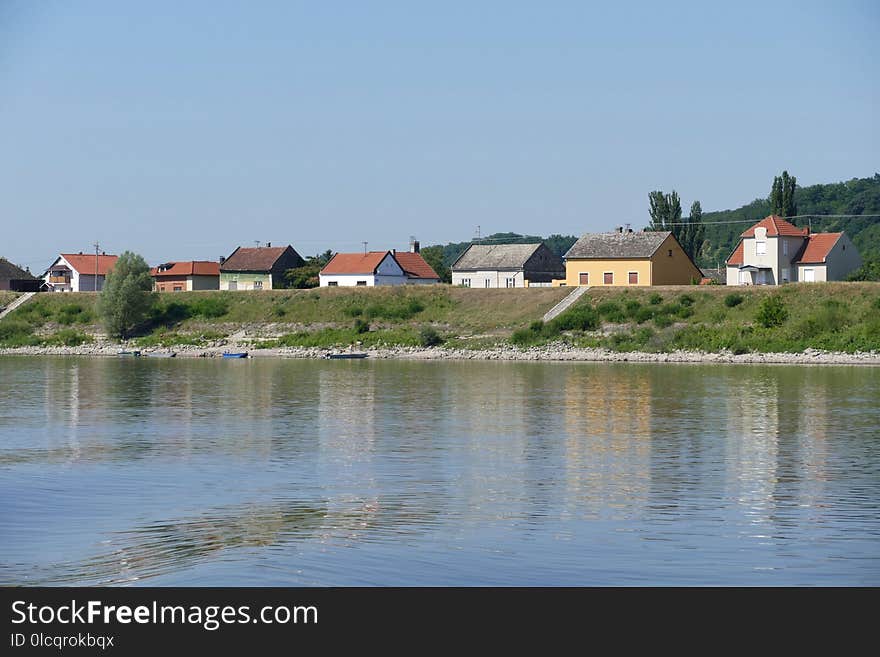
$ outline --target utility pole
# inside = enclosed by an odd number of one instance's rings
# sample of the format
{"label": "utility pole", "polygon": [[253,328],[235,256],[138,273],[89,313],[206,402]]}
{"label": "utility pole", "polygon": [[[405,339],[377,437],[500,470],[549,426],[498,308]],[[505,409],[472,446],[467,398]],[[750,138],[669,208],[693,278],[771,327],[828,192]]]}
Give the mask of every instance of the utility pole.
{"label": "utility pole", "polygon": [[476,230],[476,241],[479,241],[481,238],[481,226],[479,225],[477,225]]}
{"label": "utility pole", "polygon": [[99,244],[97,241],[94,243],[95,251],[95,263],[94,286],[94,291],[97,292],[98,290],[98,271],[99,249]]}
{"label": "utility pole", "polygon": [[364,253],[366,256],[367,252],[368,241],[367,243],[367,241],[363,241],[362,243],[364,247]]}

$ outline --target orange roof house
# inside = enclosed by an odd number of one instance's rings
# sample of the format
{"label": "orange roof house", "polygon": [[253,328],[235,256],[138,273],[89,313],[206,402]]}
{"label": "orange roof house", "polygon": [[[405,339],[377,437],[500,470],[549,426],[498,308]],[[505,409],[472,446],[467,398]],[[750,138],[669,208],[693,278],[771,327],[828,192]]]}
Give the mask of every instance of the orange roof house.
{"label": "orange roof house", "polygon": [[742,233],[740,241],[727,260],[727,285],[775,285],[793,281],[812,282],[845,279],[849,273],[861,266],[861,259],[855,246],[845,233],[811,233],[808,227],[799,227],[780,217],[771,214]]}
{"label": "orange roof house", "polygon": [[411,252],[383,251],[374,251],[359,253],[336,253],[318,275],[321,287],[394,285],[405,284],[431,284],[440,282],[440,278],[433,269],[422,257],[418,251],[418,242],[413,242]]}
{"label": "orange roof house", "polygon": [[218,262],[208,261],[184,261],[163,263],[151,269],[150,273],[154,280],[154,289],[159,292],[205,290],[219,290],[220,266]]}
{"label": "orange roof house", "polygon": [[75,254],[60,254],[43,275],[44,287],[50,291],[72,291],[77,292],[102,290],[106,276],[113,268],[119,256],[102,253],[97,255],[80,252]]}

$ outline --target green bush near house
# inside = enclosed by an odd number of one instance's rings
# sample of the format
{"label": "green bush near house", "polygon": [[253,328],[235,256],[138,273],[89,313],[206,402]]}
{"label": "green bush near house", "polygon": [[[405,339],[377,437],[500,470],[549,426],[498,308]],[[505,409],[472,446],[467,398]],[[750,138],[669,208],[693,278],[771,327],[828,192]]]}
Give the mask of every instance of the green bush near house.
{"label": "green bush near house", "polygon": [[439,333],[433,327],[423,327],[419,333],[420,346],[425,347],[430,347],[442,344],[443,340]]}
{"label": "green bush near house", "polygon": [[739,305],[743,302],[744,298],[741,294],[733,293],[727,295],[724,299],[724,303],[727,307],[731,308],[735,307]]}
{"label": "green bush near house", "polygon": [[788,317],[788,312],[784,304],[778,295],[773,295],[765,298],[761,303],[756,317],[756,321],[765,328],[769,328],[782,325]]}
{"label": "green bush near house", "polygon": [[649,298],[649,304],[653,305],[657,305],[661,304],[663,299],[661,295],[657,293],[652,293]]}

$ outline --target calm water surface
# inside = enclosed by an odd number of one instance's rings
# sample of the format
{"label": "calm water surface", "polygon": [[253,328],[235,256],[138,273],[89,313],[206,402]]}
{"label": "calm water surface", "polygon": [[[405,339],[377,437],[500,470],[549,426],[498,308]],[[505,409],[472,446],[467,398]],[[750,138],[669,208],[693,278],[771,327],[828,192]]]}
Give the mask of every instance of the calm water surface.
{"label": "calm water surface", "polygon": [[0,584],[319,585],[867,584],[880,586],[880,368],[703,365],[249,360],[243,361],[0,357]]}

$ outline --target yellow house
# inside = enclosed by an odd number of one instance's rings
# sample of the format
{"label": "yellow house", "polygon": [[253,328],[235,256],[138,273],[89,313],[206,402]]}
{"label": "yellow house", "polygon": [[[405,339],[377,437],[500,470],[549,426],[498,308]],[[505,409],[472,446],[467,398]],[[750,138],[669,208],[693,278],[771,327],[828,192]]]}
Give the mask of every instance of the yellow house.
{"label": "yellow house", "polygon": [[636,232],[619,230],[611,233],[585,234],[565,253],[566,276],[564,284],[568,286],[627,286],[684,285],[699,282],[702,274],[670,231],[652,231]]}

